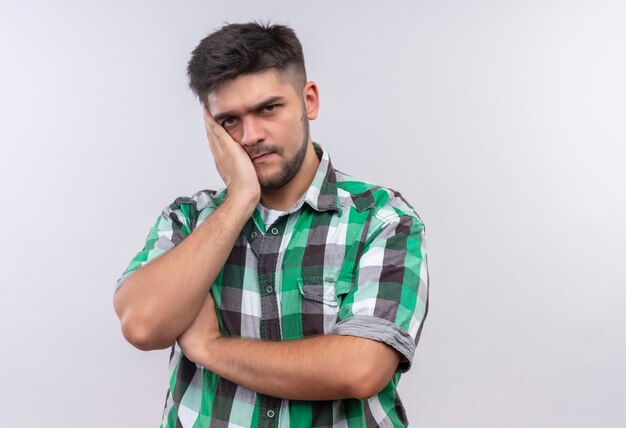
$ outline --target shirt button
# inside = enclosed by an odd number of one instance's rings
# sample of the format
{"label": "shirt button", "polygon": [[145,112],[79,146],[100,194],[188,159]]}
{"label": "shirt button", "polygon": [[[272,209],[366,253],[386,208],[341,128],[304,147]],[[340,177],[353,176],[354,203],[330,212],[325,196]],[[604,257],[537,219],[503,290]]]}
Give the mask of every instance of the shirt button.
{"label": "shirt button", "polygon": [[277,228],[273,228],[272,227],[271,232],[273,235],[277,235],[278,234],[278,230]]}
{"label": "shirt button", "polygon": [[272,286],[268,286],[267,285],[266,290],[268,293],[272,293],[273,289],[273,287]]}
{"label": "shirt button", "polygon": [[269,418],[273,418],[275,414],[273,410],[268,410],[267,413],[266,413]]}
{"label": "shirt button", "polygon": [[256,238],[257,234],[256,230],[255,232],[253,232],[252,231],[251,236],[253,239]]}

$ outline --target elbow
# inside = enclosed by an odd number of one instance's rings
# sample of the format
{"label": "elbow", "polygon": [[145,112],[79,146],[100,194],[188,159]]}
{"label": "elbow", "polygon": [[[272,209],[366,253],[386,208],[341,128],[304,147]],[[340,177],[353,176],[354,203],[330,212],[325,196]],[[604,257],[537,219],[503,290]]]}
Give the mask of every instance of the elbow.
{"label": "elbow", "polygon": [[360,367],[356,371],[356,375],[352,378],[351,387],[351,396],[360,400],[366,400],[376,395],[387,385],[390,380],[390,376],[380,370],[380,366],[376,366],[372,364],[360,364]]}
{"label": "elbow", "polygon": [[146,351],[169,348],[173,344],[174,340],[169,340],[161,336],[158,329],[150,323],[129,319],[131,317],[126,317],[121,320],[121,328],[124,338],[132,345],[139,350]]}
{"label": "elbow", "polygon": [[160,349],[164,349],[172,345],[176,338],[170,339],[163,336],[163,329],[158,326],[151,317],[148,317],[144,314],[140,314],[128,307],[122,307],[117,299],[115,302],[115,309],[121,324],[121,329],[124,339],[139,350],[146,351]]}
{"label": "elbow", "polygon": [[118,290],[115,295],[114,300],[114,309],[120,321],[122,334],[126,341],[138,349],[144,351],[169,348],[177,338],[172,338],[164,337],[163,330],[155,318],[149,315],[144,308],[139,308],[135,305],[130,305],[125,297],[122,290]]}
{"label": "elbow", "polygon": [[370,381],[365,381],[358,384],[359,385],[354,385],[354,390],[352,396],[359,400],[367,400],[376,395],[384,388],[388,381],[382,383],[378,382]]}
{"label": "elbow", "polygon": [[139,323],[130,321],[127,317],[121,321],[121,327],[122,333],[127,342],[129,343],[139,350],[146,351],[156,349],[153,345],[154,338],[152,336],[148,327]]}

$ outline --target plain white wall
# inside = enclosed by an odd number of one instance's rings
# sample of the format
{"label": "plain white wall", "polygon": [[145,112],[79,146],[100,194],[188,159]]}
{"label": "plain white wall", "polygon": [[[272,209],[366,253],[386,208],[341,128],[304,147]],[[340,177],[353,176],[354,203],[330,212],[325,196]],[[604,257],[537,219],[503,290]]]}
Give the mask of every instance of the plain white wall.
{"label": "plain white wall", "polygon": [[399,190],[413,204],[426,224],[431,278],[430,310],[412,368],[399,387],[413,427],[625,427],[626,314],[626,274],[623,267],[626,211],[626,7],[622,1],[441,1],[195,2],[3,2],[0,7],[0,221],[2,225],[0,309],[0,403],[3,427],[155,427],[159,422],[166,391],[168,351],[142,353],[124,342],[111,302],[115,281],[139,249],[161,209],[177,196],[222,186],[203,133],[199,106],[186,86],[185,65],[196,42],[223,23],[262,19],[292,25],[303,43],[310,78],[320,84],[321,114],[312,126],[313,137],[326,147],[339,170]]}

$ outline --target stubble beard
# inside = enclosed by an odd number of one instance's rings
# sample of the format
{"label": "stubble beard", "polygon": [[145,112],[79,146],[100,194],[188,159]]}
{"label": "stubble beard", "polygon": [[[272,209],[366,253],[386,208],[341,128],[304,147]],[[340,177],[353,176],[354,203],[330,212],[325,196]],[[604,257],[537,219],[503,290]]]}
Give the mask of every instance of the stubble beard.
{"label": "stubble beard", "polygon": [[266,190],[278,189],[286,185],[297,173],[300,169],[304,161],[307,152],[309,132],[309,122],[307,117],[303,114],[303,120],[304,134],[301,146],[297,153],[290,159],[285,162],[280,170],[271,176],[267,177],[259,177],[259,182],[261,189]]}

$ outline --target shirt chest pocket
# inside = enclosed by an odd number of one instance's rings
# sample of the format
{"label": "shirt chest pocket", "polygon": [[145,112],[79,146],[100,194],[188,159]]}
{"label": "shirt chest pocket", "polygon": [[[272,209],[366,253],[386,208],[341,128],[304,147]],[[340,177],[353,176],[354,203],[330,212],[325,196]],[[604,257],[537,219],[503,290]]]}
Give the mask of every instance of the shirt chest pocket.
{"label": "shirt chest pocket", "polygon": [[302,332],[303,336],[312,336],[330,333],[334,325],[338,322],[339,312],[344,297],[351,290],[351,283],[350,279],[339,279],[327,277],[313,276],[297,278],[298,286],[301,298],[301,312]]}

